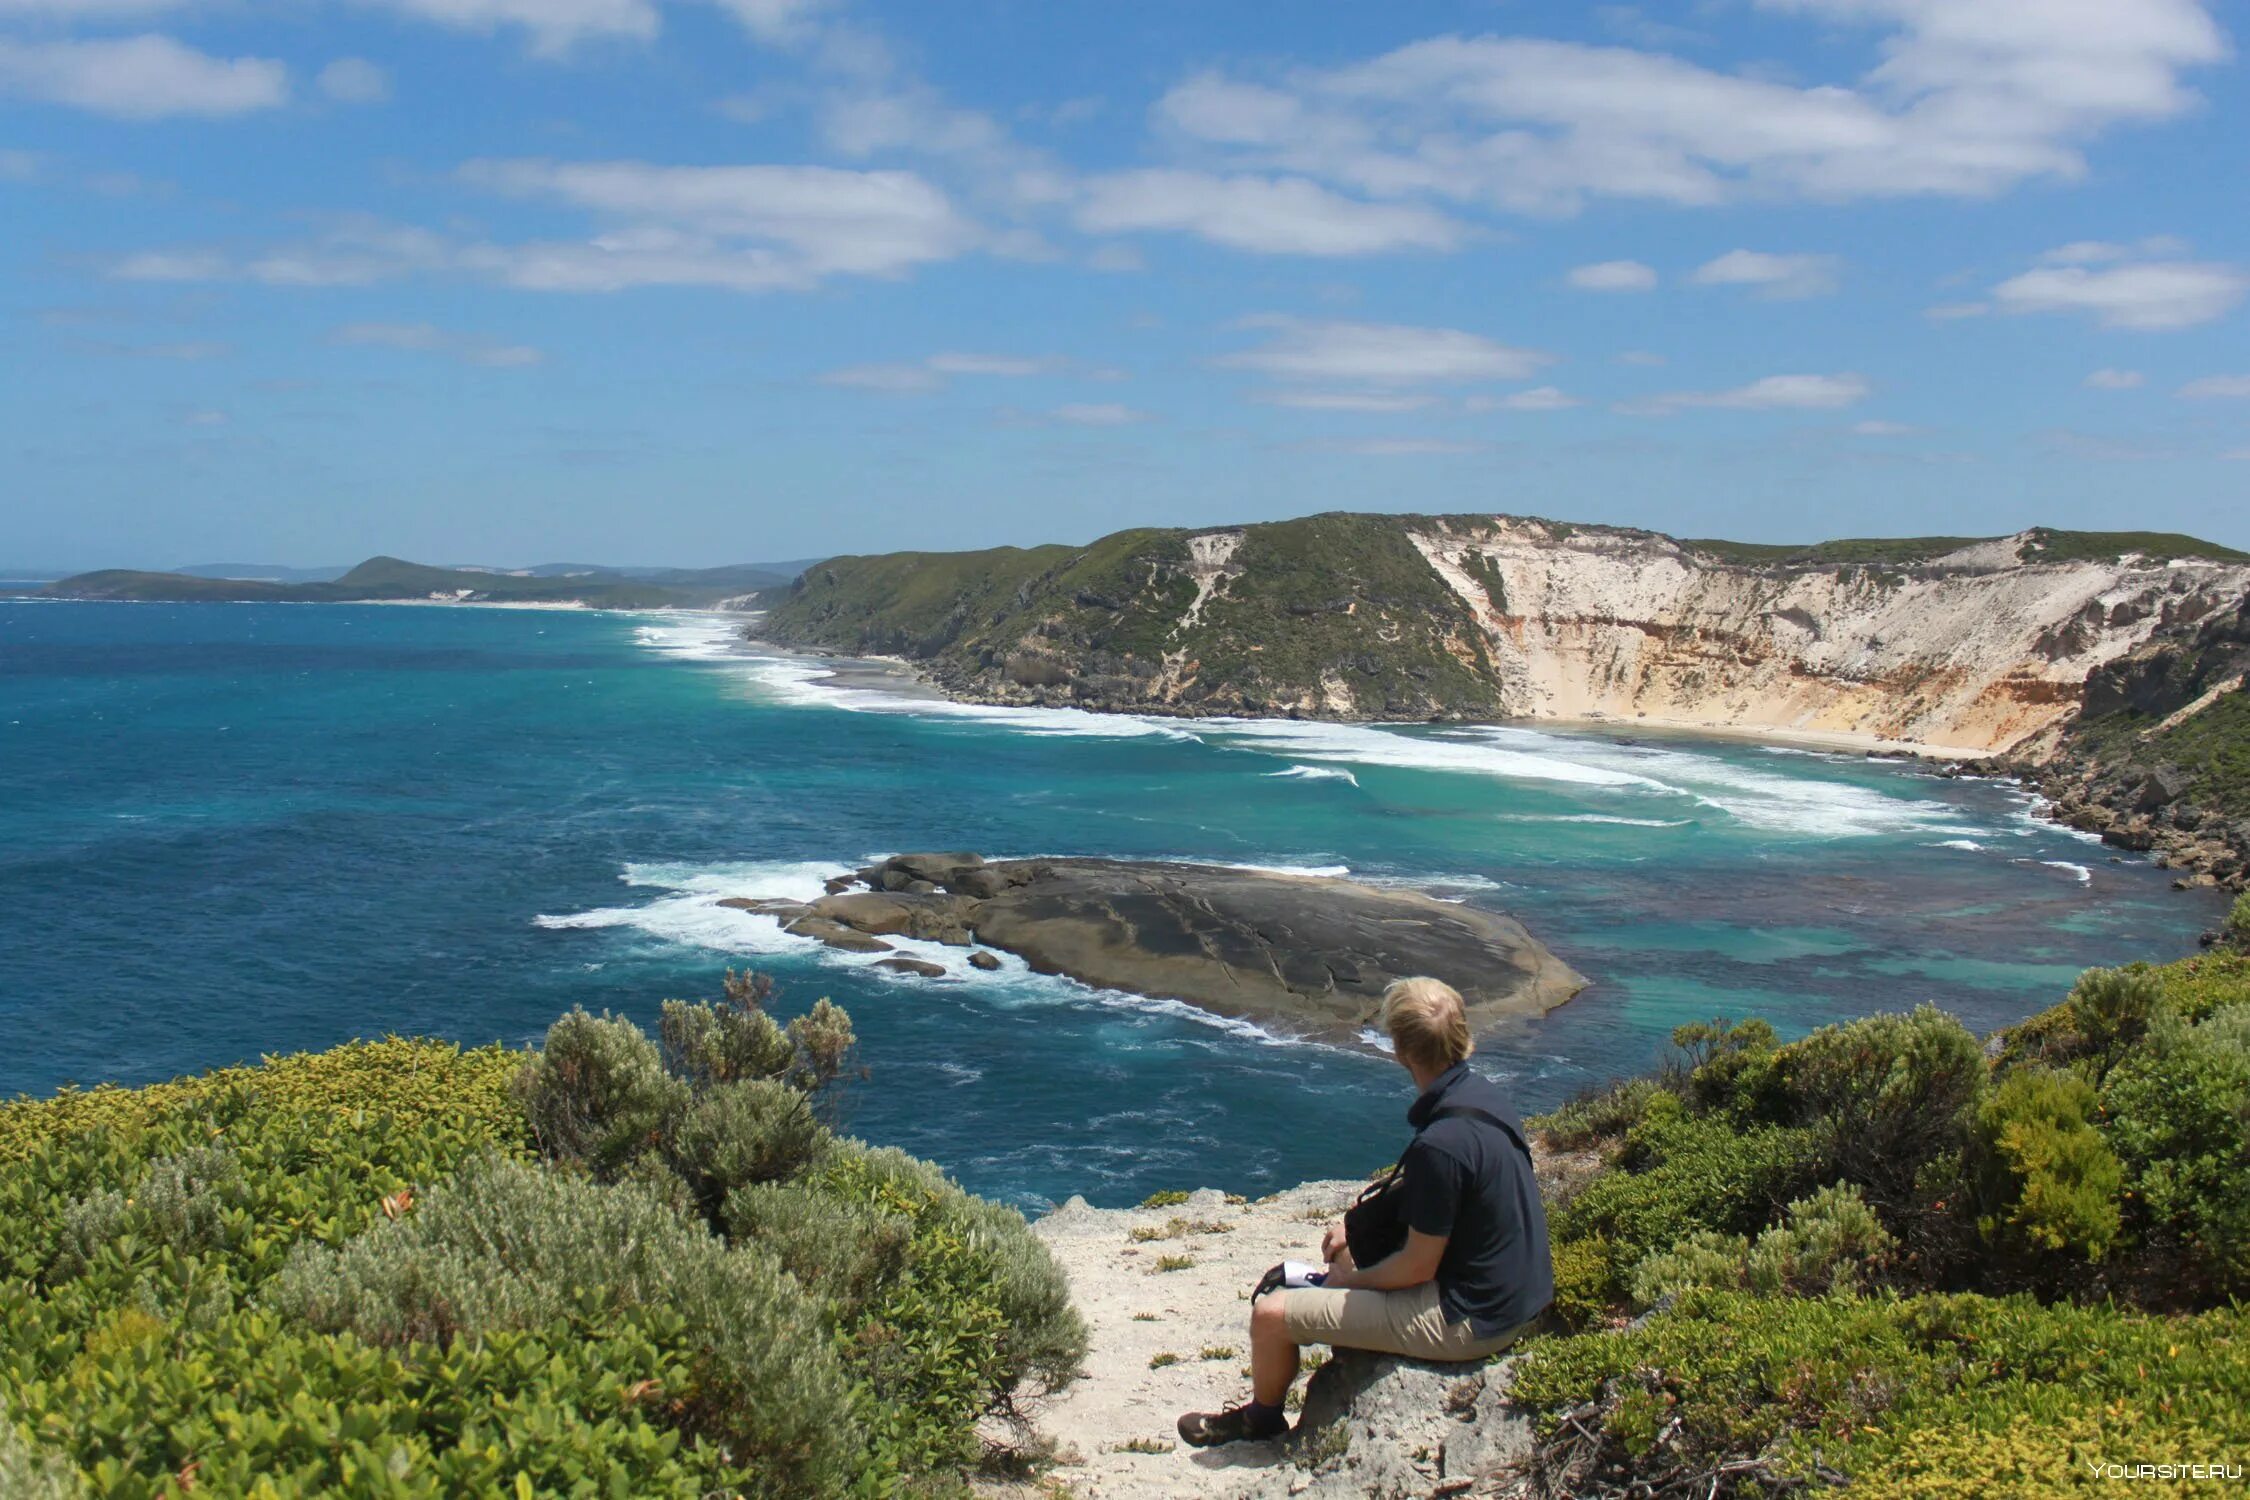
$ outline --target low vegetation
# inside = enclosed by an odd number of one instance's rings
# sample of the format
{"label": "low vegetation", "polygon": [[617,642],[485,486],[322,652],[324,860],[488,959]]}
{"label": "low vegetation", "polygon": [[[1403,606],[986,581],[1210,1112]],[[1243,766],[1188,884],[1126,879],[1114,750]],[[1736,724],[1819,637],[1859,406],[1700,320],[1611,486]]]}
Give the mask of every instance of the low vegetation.
{"label": "low vegetation", "polygon": [[570,1014],[530,1054],[389,1039],[133,1090],[102,1088],[0,1106],[0,1492],[11,1496],[958,1495],[981,1452],[976,1427],[1072,1376],[1086,1345],[1058,1269],[1015,1212],[969,1196],[924,1162],[834,1135],[824,1117],[854,1042],[847,1016],[824,1001],[783,1027],[767,1012],[768,986],[730,975],[722,1004],[667,1004],[657,1039],[621,1019]]}
{"label": "low vegetation", "polygon": [[1540,1416],[1532,1480],[1546,1495],[1766,1495],[1849,1481],[1854,1493],[1981,1498],[2049,1496],[2092,1485],[2093,1463],[2240,1463],[2250,1448],[2250,954],[2222,949],[2171,965],[2088,972],[2063,1003],[1983,1043],[1934,1007],[1833,1026],[1786,1045],[1761,1021],[1682,1028],[1675,1067],[1577,1101],[1537,1123],[1553,1146],[1600,1152],[1607,1166],[1552,1209],[1560,1332],[1527,1344],[1512,1390]]}

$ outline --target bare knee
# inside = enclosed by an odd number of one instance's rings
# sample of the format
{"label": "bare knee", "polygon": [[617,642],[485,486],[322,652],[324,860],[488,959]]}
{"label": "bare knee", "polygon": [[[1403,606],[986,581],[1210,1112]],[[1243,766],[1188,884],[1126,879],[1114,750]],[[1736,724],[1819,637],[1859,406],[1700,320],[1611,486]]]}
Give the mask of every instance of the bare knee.
{"label": "bare knee", "polygon": [[1252,1306],[1250,1324],[1253,1335],[1273,1339],[1287,1338],[1284,1304],[1287,1292],[1277,1291],[1258,1299]]}

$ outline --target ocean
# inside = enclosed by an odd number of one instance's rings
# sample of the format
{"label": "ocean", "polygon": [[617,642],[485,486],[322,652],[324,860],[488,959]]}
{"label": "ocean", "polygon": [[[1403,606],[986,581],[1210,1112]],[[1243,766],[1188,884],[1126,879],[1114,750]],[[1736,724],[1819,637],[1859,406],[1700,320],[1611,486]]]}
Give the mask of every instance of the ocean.
{"label": "ocean", "polygon": [[713,997],[727,965],[771,971],[787,1013],[828,995],[853,1014],[867,1072],[845,1101],[849,1130],[939,1161],[971,1188],[1035,1209],[1073,1194],[1116,1206],[1160,1188],[1207,1185],[1251,1193],[1380,1166],[1404,1136],[1405,1074],[1373,1050],[1316,1044],[1008,966],[988,976],[944,949],[945,979],[896,976],[713,904],[720,895],[799,894],[875,855],[921,849],[1179,858],[1338,873],[1509,909],[1594,984],[1565,1008],[1488,1036],[1477,1057],[1531,1111],[1659,1061],[1672,1027],[1717,1015],[1769,1017],[1784,1033],[1933,1000],[1987,1030],[2054,1002],[2085,966],[2181,956],[2222,913],[2218,896],[2171,891],[2167,873],[2036,818],[2027,795],[1998,781],[1938,779],[1901,764],[1707,738],[1537,729],[1173,720],[963,707],[842,682],[820,663],[745,648],[716,616],[401,607],[0,602],[0,1096],[108,1081],[129,1083],[387,1032],[525,1044],[572,1005],[652,1020],[662,999]]}

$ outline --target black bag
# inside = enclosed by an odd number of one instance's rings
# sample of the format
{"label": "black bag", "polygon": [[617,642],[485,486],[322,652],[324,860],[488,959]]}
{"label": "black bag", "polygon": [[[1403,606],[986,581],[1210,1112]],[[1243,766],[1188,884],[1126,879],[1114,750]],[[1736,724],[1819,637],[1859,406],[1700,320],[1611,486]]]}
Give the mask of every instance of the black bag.
{"label": "black bag", "polygon": [[[1404,1248],[1408,1232],[1406,1196],[1402,1181],[1405,1152],[1384,1177],[1366,1187],[1345,1214],[1344,1222],[1348,1248],[1354,1265],[1364,1270]],[[1529,1148],[1515,1128],[1493,1113],[1470,1105],[1436,1110],[1429,1123],[1454,1116],[1476,1118],[1497,1127],[1529,1159]]]}

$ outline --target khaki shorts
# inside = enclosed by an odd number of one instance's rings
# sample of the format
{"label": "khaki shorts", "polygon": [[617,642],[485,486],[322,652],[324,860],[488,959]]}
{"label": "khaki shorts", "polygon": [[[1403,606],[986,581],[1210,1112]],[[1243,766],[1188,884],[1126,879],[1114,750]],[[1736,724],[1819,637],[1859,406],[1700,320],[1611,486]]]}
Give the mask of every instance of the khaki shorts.
{"label": "khaki shorts", "polygon": [[1391,1291],[1357,1289],[1333,1290],[1311,1287],[1286,1290],[1282,1312],[1284,1325],[1294,1342],[1363,1349],[1437,1362],[1462,1362],[1483,1359],[1509,1346],[1523,1330],[1515,1328],[1490,1337],[1479,1337],[1468,1320],[1447,1322],[1434,1281],[1416,1287]]}

